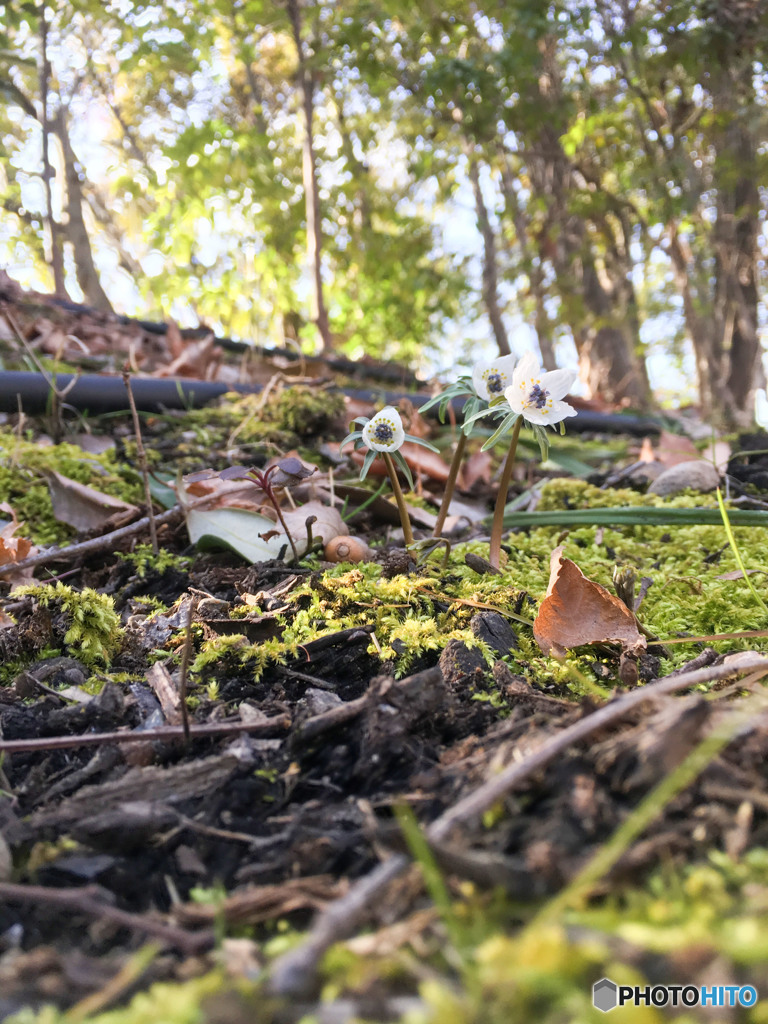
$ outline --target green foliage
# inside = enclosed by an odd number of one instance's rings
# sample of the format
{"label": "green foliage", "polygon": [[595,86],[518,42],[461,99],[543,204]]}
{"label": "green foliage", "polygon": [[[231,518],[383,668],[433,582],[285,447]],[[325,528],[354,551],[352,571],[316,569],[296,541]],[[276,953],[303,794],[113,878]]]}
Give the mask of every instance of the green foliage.
{"label": "green foliage", "polygon": [[161,574],[170,569],[182,572],[190,565],[190,559],[176,554],[162,547],[156,554],[150,544],[139,543],[128,553],[115,552],[118,558],[130,564],[137,577],[141,579],[145,578],[149,571],[154,571]]}
{"label": "green foliage", "polygon": [[36,584],[17,587],[15,593],[21,596],[31,596],[43,607],[57,606],[68,620],[68,627],[64,636],[64,642],[69,655],[77,658],[87,666],[108,665],[112,657],[118,650],[122,641],[123,633],[112,598],[87,587],[78,592],[58,581],[54,584]]}
{"label": "green foliage", "polygon": [[299,385],[291,385],[279,388],[271,394],[261,410],[261,417],[265,422],[273,424],[279,430],[295,434],[300,439],[315,439],[326,434],[333,426],[336,419],[345,413],[345,400],[342,392]]}
{"label": "green foliage", "polygon": [[269,663],[283,663],[289,655],[296,654],[296,643],[285,642],[285,638],[268,640],[258,644],[249,643],[244,635],[237,634],[219,636],[202,644],[200,651],[191,664],[191,673],[205,677],[214,667],[223,666],[231,670],[246,669],[256,682],[261,678],[264,670]]}

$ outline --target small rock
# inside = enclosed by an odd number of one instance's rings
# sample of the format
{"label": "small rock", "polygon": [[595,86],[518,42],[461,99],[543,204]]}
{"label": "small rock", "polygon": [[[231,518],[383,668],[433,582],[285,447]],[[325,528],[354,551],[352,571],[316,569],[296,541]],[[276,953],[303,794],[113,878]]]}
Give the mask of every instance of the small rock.
{"label": "small rock", "polygon": [[439,665],[445,681],[448,685],[465,684],[469,678],[481,676],[487,668],[485,660],[479,649],[467,647],[462,641],[451,639],[442,652],[439,659]]}
{"label": "small rock", "polygon": [[306,708],[311,716],[315,716],[331,710],[341,705],[343,702],[337,694],[329,692],[313,687],[308,687],[301,702]]}
{"label": "small rock", "polygon": [[708,492],[713,490],[718,486],[720,478],[717,470],[712,464],[702,460],[693,460],[675,465],[666,470],[651,483],[648,492],[664,496],[680,493],[686,489],[690,489],[702,492]]}
{"label": "small rock", "polygon": [[473,616],[470,622],[472,633],[479,639],[487,643],[495,652],[501,656],[508,654],[511,649],[520,647],[515,633],[505,618],[497,612],[489,611],[483,611]]}
{"label": "small rock", "polygon": [[653,462],[640,462],[630,470],[625,479],[637,484],[650,484],[657,479],[666,471],[664,466],[661,462],[655,461]]}

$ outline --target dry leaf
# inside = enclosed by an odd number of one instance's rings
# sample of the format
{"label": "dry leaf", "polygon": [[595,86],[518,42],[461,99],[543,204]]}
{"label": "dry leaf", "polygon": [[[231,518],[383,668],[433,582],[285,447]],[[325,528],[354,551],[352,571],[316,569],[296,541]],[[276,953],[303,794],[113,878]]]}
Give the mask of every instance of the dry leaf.
{"label": "dry leaf", "polygon": [[701,457],[705,460],[714,464],[719,472],[723,475],[726,471],[732,454],[731,445],[726,441],[718,440],[709,444],[706,449],[701,452]]}
{"label": "dry leaf", "polygon": [[662,463],[667,468],[677,464],[694,460],[699,458],[699,452],[695,445],[688,437],[662,430],[656,445],[656,460]]}
{"label": "dry leaf", "polygon": [[54,515],[58,521],[63,522],[82,532],[106,527],[116,529],[140,513],[137,507],[53,471],[46,473],[52,502]]}
{"label": "dry leaf", "polygon": [[[450,468],[440,455],[414,443],[404,442],[399,450],[414,474],[420,473],[439,483],[445,483],[448,478]],[[369,471],[370,476],[383,477],[387,475],[386,465],[383,459],[375,459]],[[358,465],[362,466],[365,456],[365,451],[352,451],[351,457]]]}
{"label": "dry leaf", "polygon": [[587,578],[573,561],[562,557],[563,546],[559,546],[552,553],[549,587],[533,625],[534,636],[543,653],[562,659],[568,649],[588,644],[607,643],[619,643],[625,652],[644,648],[646,643],[638,628],[635,616],[622,602],[603,587]]}
{"label": "dry leaf", "polygon": [[463,465],[461,471],[461,483],[460,488],[462,492],[470,492],[479,481],[485,485],[490,485],[492,476],[492,460],[490,452],[478,450],[470,455]]}
{"label": "dry leaf", "polygon": [[[22,537],[15,537],[14,533],[24,524],[19,523],[12,507],[3,501],[0,505],[0,512],[11,515],[11,521],[0,528],[0,566],[20,563],[28,557],[35,555],[38,549],[28,540]],[[4,572],[2,576],[3,581],[16,585],[29,581],[33,576],[34,568],[25,570]]]}
{"label": "dry leaf", "polygon": [[[740,568],[717,576],[715,579],[720,580],[730,581],[744,578],[745,574]],[[752,575],[766,572],[766,570],[758,569],[746,569],[746,575]]]}
{"label": "dry leaf", "polygon": [[154,376],[163,378],[168,377],[186,377],[205,380],[211,380],[215,378],[217,368],[221,358],[221,350],[215,343],[215,338],[212,333],[199,341],[183,342],[184,347],[180,354],[169,364],[161,367],[155,371]]}
{"label": "dry leaf", "polygon": [[193,499],[195,509],[202,510],[225,508],[237,508],[260,513],[267,500],[263,490],[251,479],[238,477],[228,479],[211,470],[204,470],[183,477],[180,498],[191,505]]}
{"label": "dry leaf", "polygon": [[347,532],[347,528],[337,509],[322,504],[316,501],[310,501],[305,503],[297,509],[283,512],[283,517],[287,527],[294,540],[298,550],[306,549],[307,533],[306,520],[310,517],[316,517],[311,527],[313,538],[321,537],[324,545],[334,538]]}

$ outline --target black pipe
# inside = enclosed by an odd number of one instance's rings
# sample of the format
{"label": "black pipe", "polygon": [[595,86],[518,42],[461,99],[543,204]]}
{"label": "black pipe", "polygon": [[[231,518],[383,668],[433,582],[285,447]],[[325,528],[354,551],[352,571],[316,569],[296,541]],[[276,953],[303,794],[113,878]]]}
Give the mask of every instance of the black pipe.
{"label": "black pipe", "polygon": [[[200,407],[231,390],[238,390],[246,393],[257,389],[205,381],[143,377],[131,377],[131,384],[137,408],[143,411],[158,412],[164,409],[183,409]],[[83,412],[97,414],[128,409],[127,392],[121,376],[55,374],[56,386],[60,394],[67,391],[61,401]],[[51,396],[49,382],[40,373],[23,371],[0,371],[0,411],[15,412],[20,410],[29,415],[44,413],[49,406]],[[72,382],[71,390],[65,391]]]}
{"label": "black pipe", "polygon": [[[153,412],[199,408],[231,391],[247,394],[259,393],[261,385],[231,385],[208,381],[174,378],[131,377],[131,385],[137,408],[142,411]],[[128,410],[126,390],[121,376],[56,374],[56,386],[60,393],[75,381],[62,400],[82,413],[98,414]],[[43,374],[27,371],[1,371],[0,376],[0,411],[10,413],[21,411],[29,415],[44,413],[50,407],[50,386]],[[660,433],[662,423],[649,417],[580,411],[577,416],[567,420],[567,428],[582,432],[628,433],[637,436]],[[384,401],[394,406],[405,397],[418,407],[430,400],[427,395],[344,388],[344,393],[349,397],[365,402]],[[463,402],[453,403],[459,417]],[[434,406],[427,414],[433,417],[438,413]]]}

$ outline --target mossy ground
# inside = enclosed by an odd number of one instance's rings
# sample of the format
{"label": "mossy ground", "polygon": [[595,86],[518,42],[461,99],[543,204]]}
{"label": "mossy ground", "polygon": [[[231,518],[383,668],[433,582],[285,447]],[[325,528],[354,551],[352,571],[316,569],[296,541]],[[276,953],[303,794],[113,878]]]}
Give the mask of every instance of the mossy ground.
{"label": "mossy ground", "polygon": [[75,444],[66,443],[43,445],[28,437],[21,437],[6,429],[0,429],[0,496],[13,507],[19,520],[25,524],[24,535],[37,544],[46,545],[63,543],[75,536],[75,531],[55,518],[46,479],[46,472],[53,471],[127,502],[138,503],[142,501],[143,492],[140,478],[135,468],[113,451],[98,455],[88,454]]}
{"label": "mossy ground", "polygon": [[[317,639],[356,627],[371,631],[364,648],[368,657],[402,677],[433,662],[451,639],[479,648],[489,665],[494,656],[471,632],[470,618],[486,607],[509,616],[520,645],[504,657],[511,667],[541,690],[577,700],[592,681],[608,691],[616,684],[616,656],[610,652],[579,651],[562,664],[541,655],[528,626],[548,585],[550,552],[559,543],[587,576],[610,589],[614,566],[629,566],[652,581],[638,615],[645,626],[662,640],[766,628],[765,615],[742,579],[722,579],[738,567],[722,527],[580,527],[565,532],[558,526],[521,531],[508,538],[503,575],[480,575],[464,562],[468,551],[487,556],[487,543],[477,540],[453,546],[445,565],[440,548],[409,575],[388,575],[379,563],[323,567],[315,556],[304,563],[312,571],[286,595],[275,638],[254,643],[244,633],[215,636],[196,626],[190,682],[198,707],[216,700],[231,673],[255,683]],[[365,953],[356,944],[335,946],[325,959],[321,980],[325,1002],[342,993],[408,993],[422,1000],[405,1019],[410,1024],[505,1024],[533,1020],[549,1024],[606,1019],[591,1007],[591,984],[603,975],[628,984],[672,980],[679,965],[696,960],[740,981],[753,979],[768,955],[768,851],[757,845],[736,861],[713,849],[704,861],[659,869],[641,884],[618,889],[560,917],[554,924],[525,927],[541,905],[516,905],[499,893],[482,893],[465,882],[452,890],[452,922],[436,920],[420,929],[411,943],[371,942]],[[46,544],[67,537],[53,520],[42,473],[47,466],[128,500],[142,501],[136,470],[113,454],[95,459],[66,444],[46,449],[8,433],[0,435],[0,482],[33,538]],[[88,1017],[102,1024],[222,1022],[217,1004],[233,1008],[228,1024],[254,1019],[273,1024],[286,1019],[284,1010],[267,1001],[258,981],[233,981],[209,960],[206,972],[190,981],[152,986],[127,1005]],[[317,411],[314,392],[305,419],[267,423],[255,414],[249,425],[247,407],[190,417],[184,426],[198,433],[183,457],[193,463],[207,447],[223,452],[233,431],[245,423],[234,441],[245,451],[265,453],[265,445],[295,445]],[[162,580],[196,570],[199,584],[210,574],[211,555],[203,563],[179,541],[177,549],[153,557],[145,547],[135,550],[121,569],[115,556],[116,592],[130,580],[132,613],[162,615],[174,608],[174,596],[154,595]],[[87,593],[79,603],[59,584],[37,588],[36,598],[56,604],[96,640],[90,664],[102,666],[119,650],[120,634],[113,608],[99,606],[101,619],[88,618]],[[556,480],[544,485],[540,508],[638,506],[663,503],[633,491],[601,490],[577,480]],[[294,922],[249,932],[266,962],[299,936]],[[734,531],[746,568],[765,570],[765,536],[759,528]],[[611,1020],[684,1023],[698,1018],[683,1012],[667,1015],[653,1009],[614,1012]],[[62,1024],[77,1017],[49,1008],[17,1014],[14,1024]],[[281,772],[262,767],[265,801],[290,785],[290,764]],[[174,663],[180,656],[184,630],[178,629],[148,657]],[[703,643],[669,645],[664,674],[694,656]],[[744,648],[768,650],[766,639],[752,638],[707,642],[725,653]],[[509,712],[488,674],[472,696],[496,700],[499,719]],[[752,1024],[768,1022],[766,992],[762,1002],[741,1017]],[[712,497],[685,495],[667,502],[674,507],[715,504]],[[761,595],[767,599],[766,575],[759,571],[751,579]],[[114,681],[141,678],[119,664]],[[237,629],[237,604],[229,617]],[[71,637],[73,650],[84,634]]]}

